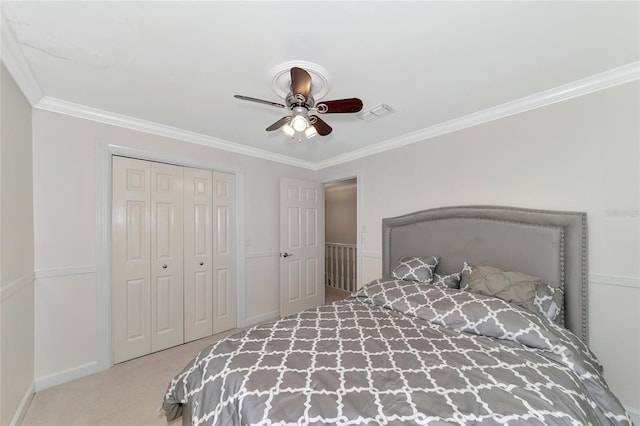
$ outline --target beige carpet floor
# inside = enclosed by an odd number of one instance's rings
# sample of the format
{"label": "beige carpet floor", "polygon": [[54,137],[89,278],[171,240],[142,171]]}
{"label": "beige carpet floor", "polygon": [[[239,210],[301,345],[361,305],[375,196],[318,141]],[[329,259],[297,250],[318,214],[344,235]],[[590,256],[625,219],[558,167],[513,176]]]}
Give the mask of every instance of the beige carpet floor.
{"label": "beige carpet floor", "polygon": [[108,370],[36,393],[23,420],[23,425],[59,426],[76,425],[168,425],[164,415],[157,415],[156,410],[160,405],[169,382],[199,351],[213,342],[238,330],[231,331],[118,364]]}
{"label": "beige carpet floor", "polygon": [[[80,426],[111,425],[117,426],[168,425],[165,416],[156,414],[170,380],[201,350],[213,342],[240,330],[232,330],[221,334],[179,346],[119,364],[108,370],[36,393],[33,398],[22,423],[25,426],[59,426],[76,425]],[[329,289],[325,296],[327,304],[342,298],[349,294]],[[179,418],[173,425],[182,424]]]}

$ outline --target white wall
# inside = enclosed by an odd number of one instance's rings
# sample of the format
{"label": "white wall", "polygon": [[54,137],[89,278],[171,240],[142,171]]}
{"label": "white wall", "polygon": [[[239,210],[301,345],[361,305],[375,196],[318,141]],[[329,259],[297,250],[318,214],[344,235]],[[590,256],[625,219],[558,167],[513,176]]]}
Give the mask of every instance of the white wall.
{"label": "white wall", "polygon": [[[358,186],[362,204],[359,208],[363,227],[367,229],[363,246],[364,280],[376,278],[381,274],[381,219],[424,209],[444,206],[478,204],[583,211],[588,213],[590,290],[590,346],[603,363],[608,384],[630,410],[640,411],[640,123],[640,83],[635,82],[535,110],[322,170],[319,177],[343,174],[359,170]],[[393,116],[369,124],[384,126],[384,120],[393,120]]]}
{"label": "white wall", "polygon": [[1,298],[0,389],[0,424],[5,425],[17,423],[24,413],[33,391],[34,374],[34,250],[32,163],[31,108],[3,63],[0,70],[1,78],[1,123],[0,148],[1,168],[0,257],[0,294]]}
{"label": "white wall", "polygon": [[180,141],[35,109],[33,122],[36,283],[36,328],[35,373],[37,388],[41,389],[100,370],[101,352],[109,336],[102,335],[101,316],[108,302],[102,298],[104,273],[99,267],[104,247],[98,247],[101,229],[99,205],[104,185],[100,167],[112,144],[121,146],[120,151],[148,154],[183,164],[196,164],[200,167],[238,173],[244,197],[240,201],[245,220],[242,230],[244,239],[246,295],[244,307],[247,320],[251,322],[279,315],[279,178],[314,179],[311,171]]}

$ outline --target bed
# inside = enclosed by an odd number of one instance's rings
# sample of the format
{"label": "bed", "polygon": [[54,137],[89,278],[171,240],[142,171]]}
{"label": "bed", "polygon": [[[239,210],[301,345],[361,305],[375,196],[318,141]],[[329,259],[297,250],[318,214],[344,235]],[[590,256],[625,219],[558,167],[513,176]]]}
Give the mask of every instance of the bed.
{"label": "bed", "polygon": [[382,277],[367,284],[346,299],[258,326],[216,342],[199,353],[169,384],[162,406],[169,422],[181,416],[183,424],[201,425],[388,424],[505,424],[566,425],[632,424],[622,405],[607,387],[599,362],[586,345],[588,339],[587,226],[585,213],[549,211],[493,206],[464,206],[433,209],[382,220]]}

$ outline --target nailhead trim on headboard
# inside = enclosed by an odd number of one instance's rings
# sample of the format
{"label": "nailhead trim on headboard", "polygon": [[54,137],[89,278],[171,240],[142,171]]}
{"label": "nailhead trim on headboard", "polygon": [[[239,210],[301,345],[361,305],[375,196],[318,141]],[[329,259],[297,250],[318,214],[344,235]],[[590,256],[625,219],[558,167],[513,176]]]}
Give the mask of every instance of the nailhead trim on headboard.
{"label": "nailhead trim on headboard", "polygon": [[588,265],[588,231],[586,219],[586,213],[581,213],[582,237],[582,256],[581,260],[582,276],[582,305],[584,314],[582,318],[583,330],[582,340],[588,344],[588,314],[587,316],[588,308]]}
{"label": "nailhead trim on headboard", "polygon": [[[565,291],[565,260],[564,255],[565,251],[564,234],[564,228],[560,233],[560,247],[559,251],[560,261],[560,275],[561,289],[564,295]],[[561,324],[565,325],[565,312],[566,310],[564,306],[561,312]]]}

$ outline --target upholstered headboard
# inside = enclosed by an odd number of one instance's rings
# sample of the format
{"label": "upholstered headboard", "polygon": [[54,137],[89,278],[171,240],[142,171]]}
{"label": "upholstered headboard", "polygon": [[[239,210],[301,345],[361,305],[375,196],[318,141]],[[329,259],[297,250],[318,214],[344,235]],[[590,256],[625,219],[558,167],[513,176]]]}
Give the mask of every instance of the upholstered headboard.
{"label": "upholstered headboard", "polygon": [[504,270],[516,271],[539,277],[546,283],[563,288],[565,296],[563,324],[586,342],[588,338],[588,282],[586,213],[536,210],[510,207],[490,206],[459,206],[426,210],[392,218],[383,219],[383,276],[388,277],[401,256],[437,256],[441,258],[438,271],[446,274],[460,271],[464,261],[498,267]]}

